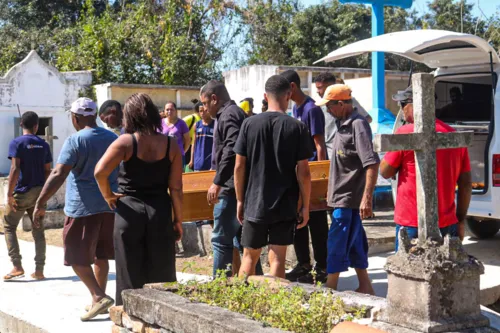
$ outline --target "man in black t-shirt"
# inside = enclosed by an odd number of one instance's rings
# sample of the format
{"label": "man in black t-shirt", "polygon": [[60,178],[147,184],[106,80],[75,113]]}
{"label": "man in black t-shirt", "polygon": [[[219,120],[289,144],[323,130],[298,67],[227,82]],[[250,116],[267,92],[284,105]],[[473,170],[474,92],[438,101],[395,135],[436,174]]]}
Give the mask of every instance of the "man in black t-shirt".
{"label": "man in black t-shirt", "polygon": [[[299,121],[285,114],[291,95],[290,83],[284,77],[276,75],[268,79],[265,86],[265,97],[270,108],[267,112],[245,119],[242,125],[238,139],[234,148],[236,159],[234,178],[237,200],[237,218],[243,226],[242,239],[244,253],[239,275],[253,275],[263,246],[269,245],[270,275],[285,278],[285,259],[287,246],[293,243],[295,228],[299,229],[307,225],[309,218],[309,208],[311,181],[308,159],[314,155],[307,127]],[[299,192],[302,198],[302,204],[297,215]]]}

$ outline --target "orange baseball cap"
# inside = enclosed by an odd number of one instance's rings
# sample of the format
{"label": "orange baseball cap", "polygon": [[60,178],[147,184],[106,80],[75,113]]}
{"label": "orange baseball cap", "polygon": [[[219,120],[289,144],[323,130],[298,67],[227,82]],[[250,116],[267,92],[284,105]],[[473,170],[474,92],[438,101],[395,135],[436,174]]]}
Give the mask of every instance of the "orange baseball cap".
{"label": "orange baseball cap", "polygon": [[317,106],[322,106],[326,105],[329,101],[333,101],[333,100],[337,101],[350,100],[352,99],[352,95],[351,97],[352,92],[350,88],[346,85],[342,84],[333,84],[335,85],[328,86],[325,92],[323,99],[317,102],[316,103]]}

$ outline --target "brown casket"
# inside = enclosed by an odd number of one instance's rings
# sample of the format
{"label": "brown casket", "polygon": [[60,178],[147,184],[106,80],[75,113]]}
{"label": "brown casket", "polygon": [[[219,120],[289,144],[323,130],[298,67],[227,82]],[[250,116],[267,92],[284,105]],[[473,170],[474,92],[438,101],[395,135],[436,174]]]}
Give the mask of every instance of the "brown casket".
{"label": "brown casket", "polygon": [[[183,222],[206,220],[213,220],[213,206],[209,206],[207,202],[207,192],[213,181],[215,175],[215,171],[207,171],[203,172],[183,173]],[[330,161],[319,161],[317,162],[310,162],[311,178],[312,182],[310,210],[315,211],[328,210],[326,199]]]}

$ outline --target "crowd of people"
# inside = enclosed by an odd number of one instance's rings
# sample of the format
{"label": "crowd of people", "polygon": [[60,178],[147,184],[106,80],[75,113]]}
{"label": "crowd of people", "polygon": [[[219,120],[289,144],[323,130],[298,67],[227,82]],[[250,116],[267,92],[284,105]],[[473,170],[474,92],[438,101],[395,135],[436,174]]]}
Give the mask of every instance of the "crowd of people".
{"label": "crowd of people", "polygon": [[[411,238],[417,237],[415,163],[412,151],[387,153],[381,163],[373,149],[369,115],[362,112],[349,87],[327,72],[316,77],[315,84],[321,100],[315,101],[301,90],[300,76],[291,70],[269,78],[265,85],[265,106],[260,114],[253,114],[253,99],[247,98],[236,105],[222,82],[210,81],[200,89],[199,101],[194,99],[194,113],[180,120],[175,102],[167,102],[161,112],[148,95],[140,93],[130,96],[122,107],[118,101],[107,101],[99,108],[90,98],[80,98],[71,105],[71,120],[77,132],[66,139],[55,167],[51,170],[52,158],[48,144],[37,136],[38,116],[33,112],[26,112],[21,116],[22,135],[11,142],[8,156],[12,161],[9,183],[8,207],[5,216],[5,236],[13,268],[3,279],[10,280],[25,276],[15,230],[21,217],[26,211],[32,219],[36,251],[34,279],[44,280],[45,244],[43,221],[47,202],[65,182],[64,264],[71,267],[89,290],[92,300],[81,320],[86,321],[106,312],[111,305],[123,303],[121,292],[126,289],[140,288],[147,283],[176,281],[175,243],[182,238],[182,172],[215,170],[215,176],[207,194],[207,203],[213,207],[213,275],[221,274],[246,276],[263,274],[259,258],[263,247],[269,246],[270,275],[304,283],[323,282],[328,287],[337,289],[340,273],[354,267],[359,281],[358,292],[375,294],[368,273],[368,242],[362,221],[372,217],[373,194],[379,171],[383,177],[390,178],[399,175],[397,204],[395,211],[396,233],[404,226]],[[470,165],[466,148],[438,150],[439,223],[442,233],[464,238],[463,223],[468,207],[471,191]],[[310,212],[311,180],[309,161],[331,160],[327,202],[332,211]],[[413,95],[411,87],[393,97],[401,106],[407,124],[396,133],[411,133],[413,129]],[[106,293],[109,263],[113,258],[116,263],[116,294],[114,299]],[[286,247],[293,244],[298,264],[289,273],[285,272]],[[452,128],[436,119],[437,131],[452,132]],[[286,114],[290,100],[294,101],[293,118]],[[97,126],[97,116],[107,125],[107,129]],[[309,237],[312,243],[314,266],[311,261]],[[455,186],[458,182],[458,200],[455,206]]]}

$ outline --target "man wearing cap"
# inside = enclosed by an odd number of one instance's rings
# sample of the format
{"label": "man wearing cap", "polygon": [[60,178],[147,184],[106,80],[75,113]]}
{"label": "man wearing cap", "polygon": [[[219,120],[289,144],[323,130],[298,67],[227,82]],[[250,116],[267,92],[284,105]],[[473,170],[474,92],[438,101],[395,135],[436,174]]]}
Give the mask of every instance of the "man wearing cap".
{"label": "man wearing cap", "polygon": [[[436,152],[439,222],[440,231],[443,236],[448,234],[463,239],[464,235],[464,222],[472,194],[471,171],[468,152],[467,148],[455,148],[451,149],[440,149]],[[394,216],[396,227],[396,252],[398,248],[398,235],[401,227],[405,227],[410,238],[418,238],[418,226],[416,192],[416,175],[414,151],[398,151],[386,153],[380,167],[380,174],[385,178],[392,178],[398,175],[397,195]],[[396,134],[414,133],[413,100],[413,93],[411,86],[393,96],[393,100],[399,102],[404,120],[409,123],[397,129]],[[440,120],[436,118],[436,132],[447,133],[456,131],[454,129]],[[457,199],[455,205],[455,191],[458,183]]]}
{"label": "man wearing cap", "polygon": [[[88,98],[80,98],[72,104],[70,112],[73,125],[77,132],[69,137],[65,141],[55,168],[47,180],[36,203],[34,214],[35,222],[45,215],[44,207],[49,198],[54,195],[66,179],[65,220],[63,233],[64,247],[64,264],[72,267],[75,272],[88,289],[92,297],[92,302],[86,314],[81,317],[81,321],[87,321],[104,312],[114,303],[113,299],[105,294],[109,268],[108,260],[114,259],[113,235],[114,215],[102,196],[94,177],[94,168],[107,149],[117,137],[113,132],[97,126],[96,120],[96,104]],[[110,177],[110,181],[113,191],[117,191],[117,171],[115,170]],[[94,272],[90,265],[94,264]]]}
{"label": "man wearing cap", "polygon": [[349,267],[355,268],[359,282],[359,288],[355,291],[368,294],[375,294],[367,272],[368,262],[368,247],[367,238],[361,220],[372,216],[372,201],[379,165],[379,157],[373,150],[371,129],[366,119],[355,111],[352,104],[351,89],[345,85],[337,84],[328,87],[323,98],[316,105],[321,106],[326,105],[328,112],[336,118],[337,131],[332,143],[333,155],[331,159],[327,201],[329,206],[333,208],[332,223],[328,234],[327,287],[337,289],[340,272],[347,271]]}
{"label": "man wearing cap", "polygon": [[123,114],[121,105],[118,101],[114,100],[106,100],[101,106],[99,110],[99,117],[102,122],[105,123],[108,128],[109,129],[118,136],[124,133],[123,130]]}

